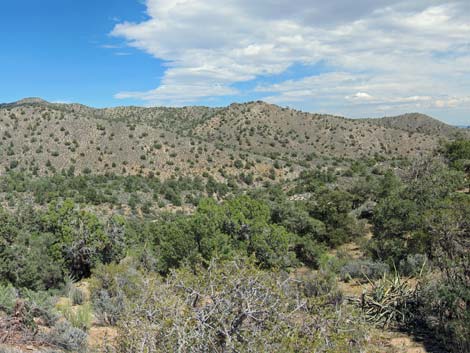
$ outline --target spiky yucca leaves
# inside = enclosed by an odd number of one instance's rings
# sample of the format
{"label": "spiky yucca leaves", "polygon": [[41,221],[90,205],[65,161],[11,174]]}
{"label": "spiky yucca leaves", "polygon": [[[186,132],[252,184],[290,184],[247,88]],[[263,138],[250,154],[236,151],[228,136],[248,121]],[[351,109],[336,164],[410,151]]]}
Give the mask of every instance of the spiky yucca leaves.
{"label": "spiky yucca leaves", "polygon": [[365,291],[361,297],[360,304],[363,311],[370,322],[386,327],[404,324],[410,321],[413,314],[413,309],[417,302],[417,290],[410,285],[409,279],[401,277],[397,271],[390,275],[385,274],[378,282],[370,282],[372,287],[369,291]]}

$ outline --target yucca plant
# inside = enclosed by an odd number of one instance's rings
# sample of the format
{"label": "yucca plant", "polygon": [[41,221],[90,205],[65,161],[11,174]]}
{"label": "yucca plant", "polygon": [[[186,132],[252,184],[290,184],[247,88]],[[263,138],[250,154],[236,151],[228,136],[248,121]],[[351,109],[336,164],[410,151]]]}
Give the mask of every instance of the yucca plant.
{"label": "yucca plant", "polygon": [[409,279],[401,276],[396,270],[391,274],[384,274],[382,278],[376,282],[368,281],[372,286],[370,290],[363,292],[360,302],[361,307],[367,318],[372,323],[386,327],[404,324],[410,321],[413,316],[413,310],[417,303],[417,286],[411,286]]}
{"label": "yucca plant", "polygon": [[385,276],[375,284],[374,283],[370,292],[363,294],[361,300],[361,306],[366,315],[371,322],[382,325],[386,327],[395,322],[404,322],[406,317],[406,308],[408,299],[413,295],[413,291],[408,287],[407,283],[401,280],[398,275],[390,279]]}

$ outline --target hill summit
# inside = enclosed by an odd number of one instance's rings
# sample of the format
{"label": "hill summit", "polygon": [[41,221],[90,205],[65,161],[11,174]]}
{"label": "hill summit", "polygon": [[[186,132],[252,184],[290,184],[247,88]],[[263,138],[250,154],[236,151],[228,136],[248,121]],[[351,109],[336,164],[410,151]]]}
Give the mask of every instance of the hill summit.
{"label": "hill summit", "polygon": [[15,102],[13,104],[21,105],[22,104],[48,104],[50,103],[41,98],[37,97],[28,97]]}

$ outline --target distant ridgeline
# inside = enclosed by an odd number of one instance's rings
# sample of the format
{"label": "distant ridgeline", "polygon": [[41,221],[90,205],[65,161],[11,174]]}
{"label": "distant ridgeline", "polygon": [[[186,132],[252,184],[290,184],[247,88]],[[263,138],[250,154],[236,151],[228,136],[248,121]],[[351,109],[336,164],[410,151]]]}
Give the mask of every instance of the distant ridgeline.
{"label": "distant ridgeline", "polygon": [[17,102],[0,105],[0,173],[12,170],[26,172],[41,176],[63,171],[74,174],[156,175],[163,179],[182,176],[198,176],[224,182],[231,180],[237,184],[259,184],[276,180],[294,179],[304,170],[321,165],[330,160],[350,160],[359,158],[400,159],[429,154],[436,150],[443,139],[450,139],[465,130],[443,123],[428,116],[416,113],[378,119],[348,119],[336,116],[308,113],[281,107],[260,101],[215,108],[190,106],[178,108],[158,107],[122,107],[97,109],[78,104],[49,103],[40,98],[26,98]]}

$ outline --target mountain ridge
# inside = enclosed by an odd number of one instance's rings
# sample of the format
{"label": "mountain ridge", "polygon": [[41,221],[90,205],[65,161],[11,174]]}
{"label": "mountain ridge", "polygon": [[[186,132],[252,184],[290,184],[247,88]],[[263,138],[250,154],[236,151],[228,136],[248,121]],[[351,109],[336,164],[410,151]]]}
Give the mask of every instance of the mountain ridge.
{"label": "mountain ridge", "polygon": [[433,119],[418,118],[428,130],[419,131],[413,124],[409,127],[402,121],[416,121],[414,114],[399,118],[401,125],[389,127],[391,120],[351,119],[331,115],[308,113],[263,102],[234,103],[226,107],[217,108],[192,106],[178,108],[164,107],[133,107],[93,108],[82,104],[50,103],[39,98],[28,98],[12,103],[0,105],[0,133],[2,138],[0,148],[0,171],[25,170],[38,175],[49,174],[65,169],[72,173],[159,174],[163,179],[181,175],[213,176],[216,180],[234,180],[264,182],[277,178],[293,178],[304,169],[324,165],[330,159],[381,158],[405,158],[431,153],[438,147],[441,139],[451,138],[452,127]]}
{"label": "mountain ridge", "polygon": [[[99,111],[107,110],[131,108],[140,109],[186,109],[191,108],[195,109],[200,108],[200,109],[217,110],[227,109],[231,107],[244,106],[255,104],[267,105],[308,114],[329,116],[339,118],[350,120],[357,120],[374,122],[385,121],[390,121],[399,119],[421,117],[435,122],[453,127],[463,127],[448,124],[436,118],[426,114],[418,112],[413,112],[396,115],[364,118],[351,118],[333,114],[309,112],[292,108],[284,107],[261,100],[242,102],[244,103],[234,102],[224,106],[212,107],[201,105],[171,106],[147,106],[125,105],[121,105],[109,107],[96,107],[76,102],[51,102],[39,97],[26,97],[17,101],[0,103],[0,106],[10,106],[28,104],[64,106],[79,106]],[[468,126],[462,126],[465,128]]]}

